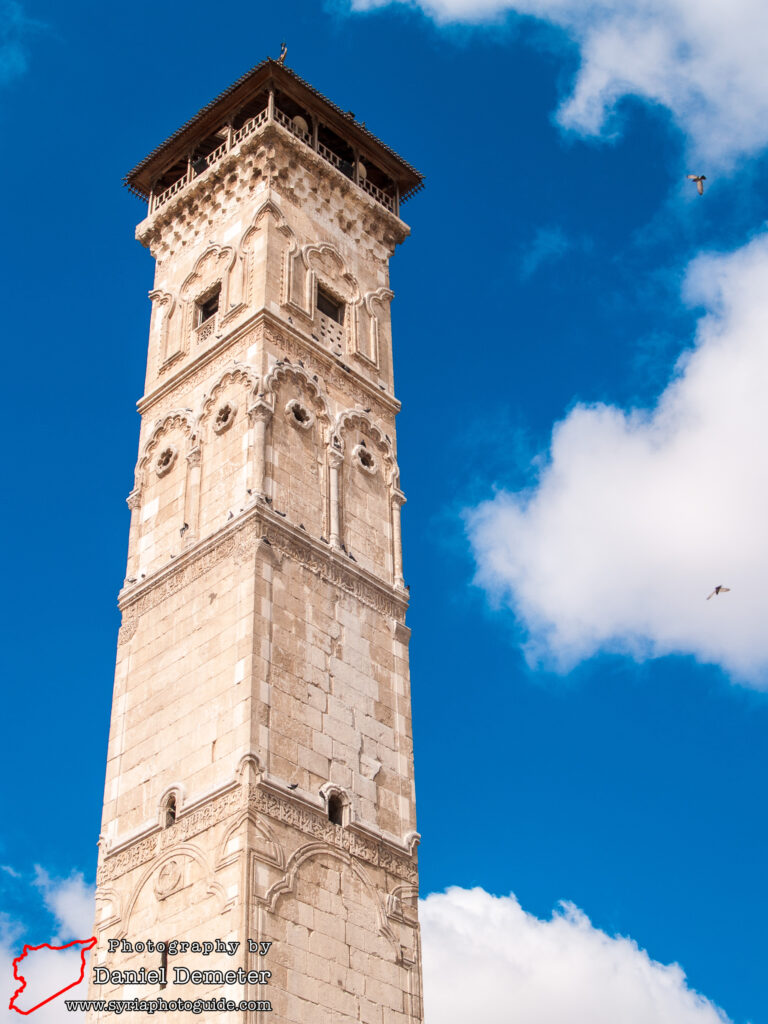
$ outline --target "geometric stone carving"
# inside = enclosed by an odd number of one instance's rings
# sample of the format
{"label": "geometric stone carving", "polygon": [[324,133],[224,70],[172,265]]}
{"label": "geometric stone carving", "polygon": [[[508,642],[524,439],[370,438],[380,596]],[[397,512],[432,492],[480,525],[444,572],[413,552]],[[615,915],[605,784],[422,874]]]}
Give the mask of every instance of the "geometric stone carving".
{"label": "geometric stone carving", "polygon": [[170,446],[161,451],[157,459],[156,466],[156,472],[159,477],[165,476],[172,468],[178,456],[178,451],[174,446]]}
{"label": "geometric stone carving", "polygon": [[375,458],[368,448],[362,444],[358,444],[353,448],[352,453],[353,462],[358,468],[371,475],[375,475],[377,470]]}
{"label": "geometric stone carving", "polygon": [[179,862],[175,860],[171,860],[164,863],[157,872],[154,879],[154,890],[157,898],[161,900],[166,898],[179,889],[182,885],[182,868]]}
{"label": "geometric stone carving", "polygon": [[236,404],[232,402],[227,402],[218,410],[213,425],[213,429],[216,434],[221,434],[232,426],[237,410]]}
{"label": "geometric stone carving", "polygon": [[309,430],[313,425],[315,421],[314,413],[307,409],[297,400],[293,399],[286,404],[284,412],[289,422],[294,428],[302,430]]}

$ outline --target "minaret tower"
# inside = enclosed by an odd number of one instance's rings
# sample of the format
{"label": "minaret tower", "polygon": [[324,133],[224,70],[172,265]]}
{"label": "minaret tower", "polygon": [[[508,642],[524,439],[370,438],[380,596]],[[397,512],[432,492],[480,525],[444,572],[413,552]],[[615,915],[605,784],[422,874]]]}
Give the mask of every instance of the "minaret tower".
{"label": "minaret tower", "polygon": [[[262,1001],[272,1012],[160,1014],[161,1020],[268,1020],[275,1024],[415,1024],[422,1021],[415,812],[406,610],[400,535],[401,489],[397,462],[388,261],[410,230],[400,218],[401,203],[422,186],[422,176],[366,129],[284,66],[267,59],[211,102],[135,168],[125,181],[149,206],[136,235],[156,260],[145,393],[138,404],[142,428],[133,489],[127,572],[123,590],[98,873],[95,966],[122,972],[165,968],[166,983],[124,975],[90,987],[91,998]],[[240,943],[202,953],[140,945],[147,943]],[[260,980],[216,981],[214,974],[239,970],[272,972]],[[214,972],[200,982],[175,982],[178,967]],[[146,1013],[125,1011],[122,1019],[146,1022]],[[115,1020],[114,1014],[91,1011],[90,1021]]]}

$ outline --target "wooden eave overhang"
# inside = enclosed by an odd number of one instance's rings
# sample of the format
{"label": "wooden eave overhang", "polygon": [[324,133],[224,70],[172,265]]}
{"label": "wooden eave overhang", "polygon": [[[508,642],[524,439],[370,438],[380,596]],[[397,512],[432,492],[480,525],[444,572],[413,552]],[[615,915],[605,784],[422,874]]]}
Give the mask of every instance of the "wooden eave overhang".
{"label": "wooden eave overhang", "polygon": [[273,87],[288,95],[316,116],[330,129],[369,156],[398,186],[401,203],[423,188],[423,176],[395,152],[344,111],[290,69],[268,58],[250,70],[204,107],[132,169],[124,178],[124,184],[135,194],[148,201],[154,183],[170,166],[188,156],[200,142],[218,130],[250,100],[265,88]]}

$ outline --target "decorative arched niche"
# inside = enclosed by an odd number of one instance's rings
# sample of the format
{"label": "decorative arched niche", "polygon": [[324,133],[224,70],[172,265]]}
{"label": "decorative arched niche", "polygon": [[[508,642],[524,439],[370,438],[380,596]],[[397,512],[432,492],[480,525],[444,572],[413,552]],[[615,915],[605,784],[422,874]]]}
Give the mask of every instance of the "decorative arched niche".
{"label": "decorative arched niche", "polygon": [[183,307],[183,320],[185,337],[192,339],[191,349],[213,339],[230,309],[229,297],[232,272],[236,257],[235,248],[211,244],[198,259],[191,274],[185,280],[180,291],[180,297]]}
{"label": "decorative arched niche", "polygon": [[179,316],[177,312],[177,301],[172,293],[155,289],[148,294],[152,304],[150,335],[153,342],[151,352],[154,357],[157,373],[161,374],[184,353],[184,339]]}
{"label": "decorative arched niche", "polygon": [[221,884],[217,881],[206,856],[196,844],[187,842],[176,844],[156,858],[144,869],[129,897],[117,939],[127,935],[156,937],[153,932],[157,919],[157,902],[165,902],[164,917],[170,918],[183,912],[185,907],[202,905],[208,898],[213,898],[212,914],[224,914],[234,902],[227,897]]}
{"label": "decorative arched niche", "polygon": [[129,576],[146,575],[163,565],[181,550],[180,532],[184,522],[187,487],[187,457],[190,452],[193,434],[192,415],[186,410],[175,410],[158,422],[144,446],[136,471],[134,493],[136,499],[132,504],[131,562]]}
{"label": "decorative arched niche", "polygon": [[341,475],[340,488],[339,537],[348,555],[369,571],[395,581],[394,536],[392,520],[394,495],[398,494],[399,473],[391,443],[367,413],[361,410],[349,410],[340,414],[336,421],[331,446],[331,455]]}
{"label": "decorative arched niche", "polygon": [[[363,991],[370,976],[370,963],[377,963],[389,982],[381,987],[377,1005],[385,1020],[402,1018],[403,1022],[417,1020],[415,1015],[403,1010],[404,993],[418,994],[418,968],[415,979],[411,973],[417,962],[403,958],[399,922],[390,922],[384,909],[382,897],[368,872],[346,851],[324,843],[310,842],[299,848],[291,857],[283,877],[266,892],[264,898],[255,900],[254,934],[281,936],[285,934],[287,922],[296,945],[306,942],[308,948],[321,947],[326,954],[330,972],[327,985],[320,986],[316,1014],[318,1020],[329,1018],[336,1006],[334,991]],[[290,944],[277,940],[269,952],[276,969],[290,972],[293,966]],[[353,929],[365,936],[365,947],[359,956],[348,962],[343,956],[347,948],[341,936]],[[309,922],[304,908],[321,908]]]}
{"label": "decorative arched niche", "polygon": [[391,350],[391,326],[389,305],[395,293],[386,288],[380,288],[375,292],[367,294],[357,307],[357,329],[355,333],[355,354],[365,362],[378,369],[386,368],[389,362],[388,355]]}
{"label": "decorative arched niche", "polygon": [[355,334],[357,319],[356,309],[360,294],[356,279],[349,271],[338,249],[329,243],[307,245],[290,256],[287,305],[312,321],[313,337],[317,342],[337,356],[341,356],[353,349],[350,340]]}
{"label": "decorative arched niche", "polygon": [[229,302],[234,305],[233,316],[241,308],[259,309],[266,305],[268,294],[271,290],[268,284],[269,275],[277,258],[280,271],[280,303],[287,304],[290,298],[290,277],[291,257],[299,249],[293,232],[279,206],[270,198],[259,208],[250,225],[242,237],[238,250],[238,267],[234,276]]}
{"label": "decorative arched niche", "polygon": [[268,429],[266,489],[272,500],[272,507],[314,537],[327,536],[325,507],[326,467],[325,453],[331,418],[327,401],[316,381],[302,368],[294,365],[275,366],[264,381],[264,392],[273,409]]}
{"label": "decorative arched niche", "polygon": [[199,495],[196,501],[197,511],[192,514],[199,518],[196,532],[199,537],[207,536],[225,524],[230,514],[237,515],[249,499],[248,490],[253,490],[249,475],[250,465],[253,459],[250,421],[248,411],[255,398],[258,387],[258,376],[252,367],[243,363],[234,363],[220,375],[203,404],[197,424],[197,434],[201,451],[200,466]]}

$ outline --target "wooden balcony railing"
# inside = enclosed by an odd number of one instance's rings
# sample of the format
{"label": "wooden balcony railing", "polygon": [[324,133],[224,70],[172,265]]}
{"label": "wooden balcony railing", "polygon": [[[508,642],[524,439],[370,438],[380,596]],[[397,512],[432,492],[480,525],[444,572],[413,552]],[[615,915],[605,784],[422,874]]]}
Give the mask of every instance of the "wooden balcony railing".
{"label": "wooden balcony railing", "polygon": [[[191,163],[184,174],[175,182],[160,193],[150,195],[149,206],[149,213],[152,214],[166,204],[198,176],[217,163],[244,139],[250,136],[270,120],[269,107],[251,118],[235,131],[230,131],[227,138],[214,150],[193,167]],[[340,157],[318,141],[315,147],[313,136],[294,123],[294,119],[273,106],[273,121],[288,131],[347,177],[351,177],[351,173],[347,173],[345,163]],[[399,215],[395,198],[358,174],[357,185],[370,196],[389,211]]]}

